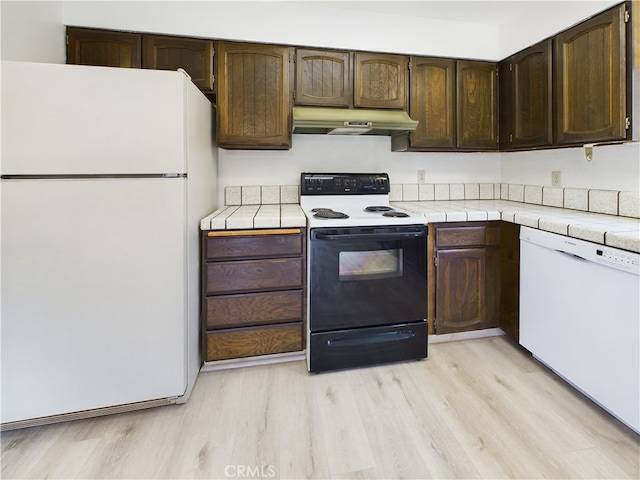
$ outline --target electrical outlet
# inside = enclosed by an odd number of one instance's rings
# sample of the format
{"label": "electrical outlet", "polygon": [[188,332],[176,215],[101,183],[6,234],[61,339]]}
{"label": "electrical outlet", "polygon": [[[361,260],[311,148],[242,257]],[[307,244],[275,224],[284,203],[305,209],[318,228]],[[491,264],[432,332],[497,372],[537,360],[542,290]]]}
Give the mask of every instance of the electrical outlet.
{"label": "electrical outlet", "polygon": [[418,183],[426,183],[426,181],[425,170],[418,170]]}
{"label": "electrical outlet", "polygon": [[561,185],[561,172],[559,171],[552,171],[551,185],[555,187],[560,187]]}

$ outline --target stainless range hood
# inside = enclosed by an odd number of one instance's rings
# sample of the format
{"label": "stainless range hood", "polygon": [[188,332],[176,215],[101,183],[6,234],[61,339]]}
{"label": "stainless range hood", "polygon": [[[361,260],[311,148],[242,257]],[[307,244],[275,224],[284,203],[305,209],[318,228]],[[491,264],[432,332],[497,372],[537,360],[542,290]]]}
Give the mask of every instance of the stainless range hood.
{"label": "stainless range hood", "polygon": [[417,127],[418,122],[411,119],[406,112],[394,110],[351,109],[337,108],[305,107],[293,107],[293,133],[340,135],[392,135],[398,133],[412,131]]}

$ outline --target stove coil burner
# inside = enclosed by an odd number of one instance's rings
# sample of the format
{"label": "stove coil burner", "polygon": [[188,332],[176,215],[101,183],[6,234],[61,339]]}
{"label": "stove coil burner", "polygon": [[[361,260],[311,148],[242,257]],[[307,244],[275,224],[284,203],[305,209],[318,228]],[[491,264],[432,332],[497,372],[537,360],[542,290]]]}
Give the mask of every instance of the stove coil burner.
{"label": "stove coil burner", "polygon": [[387,212],[393,210],[393,208],[388,206],[369,206],[365,208],[365,211],[372,212]]}
{"label": "stove coil burner", "polygon": [[382,214],[382,216],[389,217],[399,217],[397,218],[404,217],[409,217],[409,215],[403,212],[401,212],[393,210],[394,211],[388,211]]}
{"label": "stove coil burner", "polygon": [[335,211],[331,209],[327,208],[314,208],[310,211],[314,212],[314,218],[333,219],[342,219],[349,218],[349,216],[342,212]]}

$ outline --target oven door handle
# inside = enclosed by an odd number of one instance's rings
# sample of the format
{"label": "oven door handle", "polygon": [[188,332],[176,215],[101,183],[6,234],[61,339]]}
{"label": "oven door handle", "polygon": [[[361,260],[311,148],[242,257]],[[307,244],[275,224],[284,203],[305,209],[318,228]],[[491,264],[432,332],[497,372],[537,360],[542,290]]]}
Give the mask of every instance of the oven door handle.
{"label": "oven door handle", "polygon": [[424,232],[398,232],[396,233],[362,233],[352,234],[354,233],[346,234],[325,234],[319,233],[315,235],[315,239],[320,240],[371,240],[375,241],[392,240],[397,240],[418,238],[426,235]]}
{"label": "oven door handle", "polygon": [[342,348],[373,344],[384,343],[406,340],[415,336],[415,332],[411,330],[404,330],[402,331],[398,331],[379,333],[367,335],[364,335],[352,338],[336,338],[327,340],[327,344],[329,347]]}

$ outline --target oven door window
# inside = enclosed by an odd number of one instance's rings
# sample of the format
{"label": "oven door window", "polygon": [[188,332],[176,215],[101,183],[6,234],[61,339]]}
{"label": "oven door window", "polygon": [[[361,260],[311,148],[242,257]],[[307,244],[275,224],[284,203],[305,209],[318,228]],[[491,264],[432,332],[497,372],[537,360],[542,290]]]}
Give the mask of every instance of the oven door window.
{"label": "oven door window", "polygon": [[345,251],[339,252],[339,268],[338,266],[339,278],[342,281],[353,281],[379,279],[398,277],[402,276],[403,266],[402,256],[404,250],[397,248],[391,249],[364,251]]}

